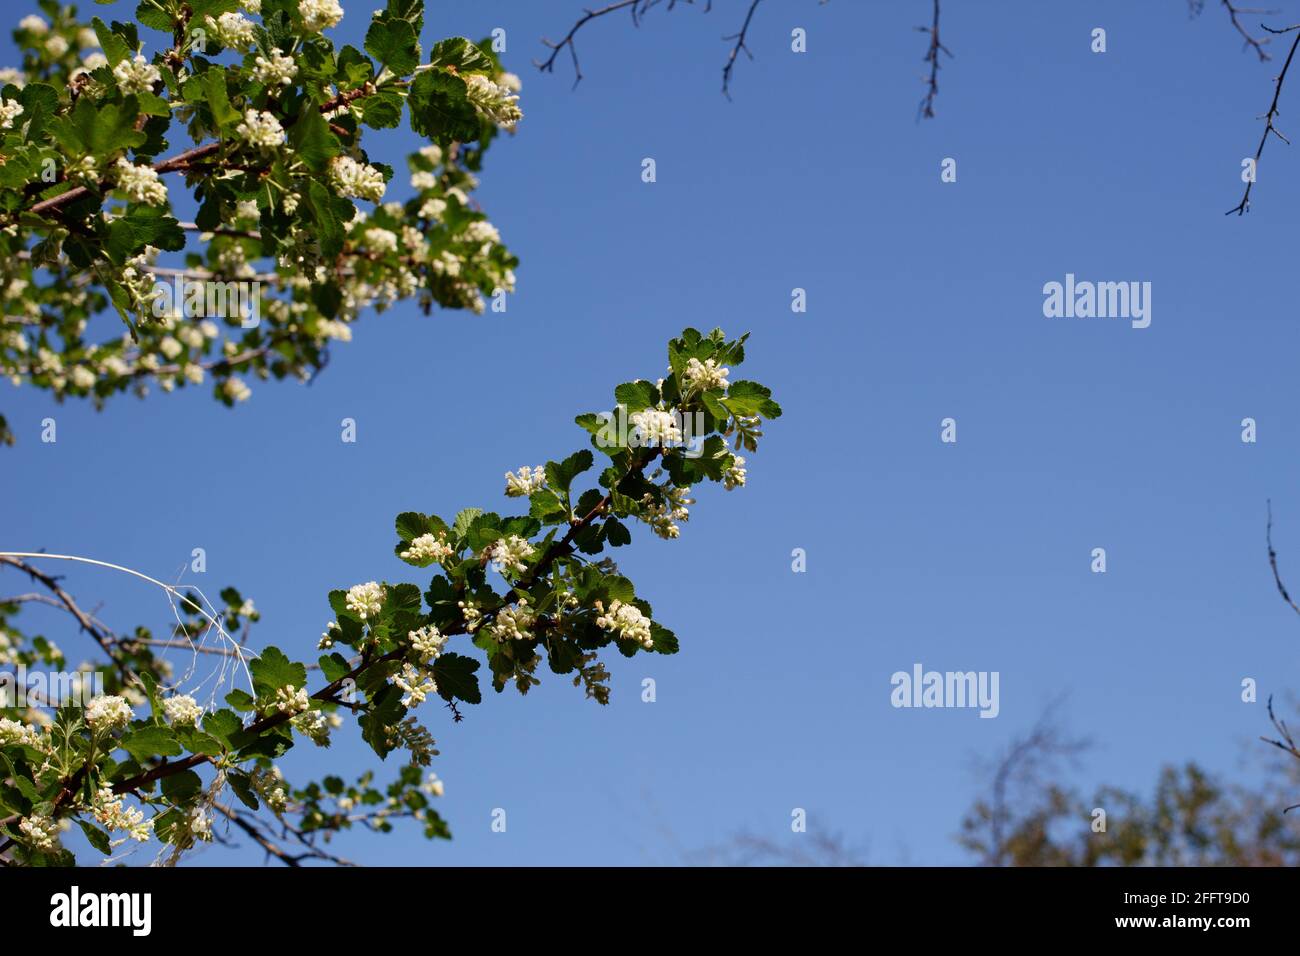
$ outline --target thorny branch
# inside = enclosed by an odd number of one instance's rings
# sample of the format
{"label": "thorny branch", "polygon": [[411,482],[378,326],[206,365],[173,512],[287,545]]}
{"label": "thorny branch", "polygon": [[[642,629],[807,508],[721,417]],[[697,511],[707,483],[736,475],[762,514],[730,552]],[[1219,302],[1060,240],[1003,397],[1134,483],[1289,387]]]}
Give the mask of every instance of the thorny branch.
{"label": "thorny branch", "polygon": [[1276,78],[1273,97],[1268,112],[1262,117],[1266,124],[1254,157],[1254,174],[1249,177],[1241,202],[1225,214],[1237,213],[1241,215],[1248,211],[1250,194],[1258,173],[1259,163],[1265,146],[1271,133],[1289,145],[1290,141],[1277,128],[1274,121],[1279,114],[1278,103],[1286,75],[1300,43],[1300,23],[1278,30],[1263,26],[1265,30],[1276,35],[1292,32],[1296,34],[1281,71]]}

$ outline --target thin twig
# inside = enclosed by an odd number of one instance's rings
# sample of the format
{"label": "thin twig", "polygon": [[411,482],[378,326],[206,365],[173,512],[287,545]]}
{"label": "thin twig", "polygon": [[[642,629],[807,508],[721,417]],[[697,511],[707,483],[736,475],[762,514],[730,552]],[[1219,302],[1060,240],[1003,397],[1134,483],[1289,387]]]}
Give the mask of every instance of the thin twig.
{"label": "thin twig", "polygon": [[[1255,154],[1253,175],[1249,177],[1241,202],[1235,207],[1227,212],[1226,216],[1236,213],[1240,216],[1248,211],[1250,194],[1256,178],[1262,153],[1271,133],[1289,145],[1289,140],[1275,127],[1274,120],[1279,114],[1278,104],[1284,80],[1300,42],[1300,32],[1297,32],[1281,71],[1276,78],[1274,93],[1269,110],[1262,118],[1266,120],[1266,125]],[[1300,31],[1300,23],[1278,30],[1263,26],[1268,32],[1279,35],[1294,31]]]}

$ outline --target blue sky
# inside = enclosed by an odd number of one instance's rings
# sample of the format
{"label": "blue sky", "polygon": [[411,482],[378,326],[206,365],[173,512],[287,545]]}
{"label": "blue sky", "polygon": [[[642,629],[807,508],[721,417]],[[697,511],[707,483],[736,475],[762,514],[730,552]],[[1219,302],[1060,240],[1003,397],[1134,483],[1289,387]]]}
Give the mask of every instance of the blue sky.
{"label": "blue sky", "polygon": [[[458,725],[428,710],[454,842],[429,844],[411,833],[344,836],[337,851],[370,864],[667,864],[743,829],[785,841],[792,808],[869,846],[872,862],[964,863],[952,834],[980,787],[970,762],[996,753],[1062,692],[1069,727],[1097,744],[1073,780],[1149,789],[1161,763],[1189,760],[1251,780],[1276,758],[1253,739],[1267,730],[1262,698],[1297,687],[1300,624],[1276,596],[1264,556],[1265,499],[1273,498],[1280,560],[1300,584],[1300,431],[1294,413],[1293,223],[1300,200],[1300,154],[1271,142],[1248,217],[1223,216],[1240,198],[1240,159],[1253,154],[1280,58],[1260,65],[1216,8],[1190,20],[1183,3],[945,3],[941,36],[956,58],[944,61],[935,120],[916,122],[930,3],[768,2],[759,8],[729,102],[719,94],[721,64],[745,3],[652,11],[638,31],[622,16],[590,24],[579,37],[585,79],[575,91],[566,61],[549,77],[530,65],[574,21],[581,3],[431,3],[423,40],[507,29],[506,64],[523,78],[524,122],[491,149],[478,197],[522,263],[506,315],[421,314],[412,306],[364,318],[311,387],[256,382],[251,400],[231,412],[200,391],[113,401],[104,413],[12,388],[0,400],[20,443],[3,452],[3,548],[88,554],[173,580],[196,546],[208,550],[207,589],[236,583],[263,612],[254,638],[309,658],[329,614],[326,592],[370,579],[427,581],[392,557],[393,515],[413,508],[449,516],[465,505],[504,508],[502,472],[581,448],[573,414],[609,406],[615,383],[663,373],[666,339],[687,325],[754,333],[743,375],[771,385],[786,410],[751,461],[745,490],[706,489],[676,543],[639,534],[619,563],[683,643],[680,655],[612,659],[614,701],[603,709],[554,676],[526,697],[491,694]],[[1000,671],[1001,715],[890,707],[890,674],[919,662],[932,669]],[[1152,323],[1043,317],[1043,283],[1078,278],[1152,282]],[[164,627],[170,615],[158,592],[107,572],[59,569],[113,624]],[[281,764],[291,779],[379,762],[351,732],[326,753],[303,745]],[[351,6],[337,39],[359,44],[369,12]],[[248,848],[196,856],[204,864],[259,863]],[[371,155],[399,159],[415,140],[396,132]],[[1261,703],[1240,702],[1241,678],[1259,680]],[[58,418],[58,444],[39,442],[40,419]],[[53,616],[46,631],[70,650],[74,635]],[[357,419],[358,443],[339,442],[341,418]],[[939,442],[939,421],[957,419],[957,444]],[[790,52],[792,28],[808,30],[808,53]],[[808,312],[790,312],[791,288],[807,289]],[[1094,547],[1107,549],[1107,574],[1089,572]],[[641,678],[656,678],[658,702],[641,703]],[[958,182],[939,182],[944,157],[958,160]],[[1107,53],[1088,50],[1095,26],[1107,29]],[[1258,443],[1240,441],[1245,416],[1258,420]],[[640,181],[642,158],[656,159],[658,182]],[[488,828],[495,807],[508,811],[506,834]],[[794,547],[807,550],[807,573],[791,573]]]}

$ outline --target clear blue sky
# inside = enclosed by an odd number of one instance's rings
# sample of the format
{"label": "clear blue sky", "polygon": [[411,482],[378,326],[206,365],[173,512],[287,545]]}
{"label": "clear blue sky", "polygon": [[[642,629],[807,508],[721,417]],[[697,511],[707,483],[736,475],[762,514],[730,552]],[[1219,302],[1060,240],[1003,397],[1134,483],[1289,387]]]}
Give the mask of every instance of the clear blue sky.
{"label": "clear blue sky", "polygon": [[[533,70],[542,35],[561,36],[583,5],[579,1],[432,3],[423,40],[508,30],[507,66],[523,77],[524,122],[492,148],[479,197],[523,265],[506,315],[421,314],[412,306],[365,318],[313,386],[254,383],[253,399],[231,412],[200,391],[113,401],[103,414],[23,389],[2,394],[19,446],[3,451],[3,548],[77,552],[173,578],[199,545],[210,555],[205,587],[236,583],[264,614],[255,636],[309,659],[329,612],[326,591],[372,579],[426,581],[391,555],[395,513],[501,507],[502,472],[582,447],[573,414],[608,406],[616,382],[662,374],[665,339],[685,326],[754,332],[745,376],[772,385],[787,414],[771,426],[743,491],[706,490],[676,543],[639,535],[619,561],[683,644],[677,657],[613,658],[613,702],[604,710],[553,676],[527,697],[491,694],[458,725],[429,709],[454,842],[429,844],[411,834],[344,836],[335,847],[363,862],[405,864],[667,863],[743,829],[787,840],[791,808],[870,845],[872,862],[963,863],[952,837],[978,786],[970,760],[995,753],[1063,691],[1070,728],[1097,742],[1075,782],[1149,788],[1161,763],[1190,759],[1249,780],[1275,757],[1250,739],[1267,730],[1262,698],[1298,686],[1300,623],[1276,596],[1264,556],[1265,499],[1274,498],[1276,544],[1300,587],[1300,429],[1295,414],[1294,224],[1300,201],[1300,152],[1270,143],[1248,217],[1223,216],[1240,198],[1239,161],[1254,151],[1276,68],[1245,52],[1220,9],[1190,20],[1184,3],[945,2],[941,36],[956,58],[944,63],[936,120],[916,122],[929,3],[769,2],[760,6],[729,103],[719,93],[721,64],[745,3],[652,11],[638,31],[622,16],[590,24],[580,37],[584,82]],[[889,676],[912,666],[1001,672],[1001,714],[891,708]],[[1153,323],[1043,317],[1041,286],[1070,272],[1084,279],[1153,282]],[[169,615],[157,592],[106,572],[70,571],[69,582],[113,624],[164,627]],[[378,762],[351,732],[325,755],[304,744],[281,764],[291,777]],[[370,10],[353,3],[338,38],[359,44]],[[202,863],[260,862],[260,852],[211,850]],[[40,418],[58,417],[59,443],[39,443]],[[959,443],[940,444],[939,421],[957,418]],[[1260,681],[1261,703],[1239,701],[1245,676]],[[1109,573],[1089,573],[1092,548],[1107,548]],[[342,417],[358,420],[358,444],[339,442]],[[808,29],[808,53],[790,53],[791,28]],[[72,631],[52,617],[46,632],[71,649]],[[492,808],[508,809],[507,834],[489,832]],[[1108,53],[1088,51],[1094,26],[1108,30]],[[939,182],[942,158],[958,159],[958,182]],[[1244,416],[1258,420],[1258,444],[1239,440]],[[807,314],[789,310],[794,286],[808,289]],[[388,154],[399,160],[414,140],[394,132]],[[791,573],[792,548],[807,549],[808,573]],[[640,680],[657,679],[658,702],[641,703]],[[657,159],[658,183],[639,180],[645,156]],[[1300,112],[1298,77],[1279,123]]]}

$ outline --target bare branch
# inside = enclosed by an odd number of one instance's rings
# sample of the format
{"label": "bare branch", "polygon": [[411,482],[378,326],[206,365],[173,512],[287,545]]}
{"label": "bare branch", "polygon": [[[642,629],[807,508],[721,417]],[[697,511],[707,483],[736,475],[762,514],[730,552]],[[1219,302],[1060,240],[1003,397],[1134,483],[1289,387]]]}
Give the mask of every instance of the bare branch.
{"label": "bare branch", "polygon": [[1285,77],[1300,43],[1300,23],[1277,31],[1264,25],[1264,30],[1277,35],[1295,31],[1296,35],[1287,56],[1281,71],[1276,78],[1273,98],[1268,111],[1262,118],[1267,121],[1254,157],[1254,174],[1249,178],[1241,202],[1225,214],[1229,215],[1235,213],[1241,215],[1248,211],[1251,190],[1258,175],[1258,169],[1263,150],[1271,132],[1288,145],[1289,141],[1276,127],[1274,121],[1279,114],[1278,104]]}
{"label": "bare branch", "polygon": [[927,84],[927,91],[920,104],[917,118],[933,118],[935,115],[933,107],[934,101],[938,94],[938,85],[937,78],[940,67],[940,53],[946,54],[950,59],[954,56],[941,41],[939,31],[940,9],[940,0],[933,0],[933,10],[932,21],[929,26],[920,26],[915,29],[930,36],[929,46],[923,61],[931,66]]}

